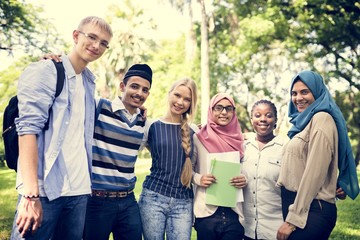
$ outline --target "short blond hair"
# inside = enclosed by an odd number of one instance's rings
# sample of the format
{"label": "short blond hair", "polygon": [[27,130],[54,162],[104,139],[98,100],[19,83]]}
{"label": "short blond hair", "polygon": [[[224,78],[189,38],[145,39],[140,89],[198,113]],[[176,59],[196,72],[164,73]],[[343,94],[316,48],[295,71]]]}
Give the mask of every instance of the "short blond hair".
{"label": "short blond hair", "polygon": [[110,25],[102,18],[95,16],[89,16],[83,19],[82,19],[78,26],[78,30],[81,30],[83,26],[87,25],[88,24],[93,24],[99,26],[100,28],[101,29],[106,32],[112,37],[113,35],[113,33]]}

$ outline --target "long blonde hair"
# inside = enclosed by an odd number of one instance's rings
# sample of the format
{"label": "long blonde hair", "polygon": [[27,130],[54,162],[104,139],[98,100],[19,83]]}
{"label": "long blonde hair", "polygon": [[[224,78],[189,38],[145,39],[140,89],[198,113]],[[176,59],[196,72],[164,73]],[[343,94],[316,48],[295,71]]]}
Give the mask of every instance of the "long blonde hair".
{"label": "long blonde hair", "polygon": [[190,89],[191,95],[191,104],[189,108],[186,112],[182,114],[181,123],[181,134],[182,146],[184,150],[186,157],[183,167],[180,180],[182,184],[188,188],[190,188],[191,181],[192,177],[192,165],[190,157],[191,149],[190,128],[189,126],[193,119],[196,112],[197,98],[197,88],[196,84],[192,79],[188,78],[184,78],[179,80],[174,83],[170,89],[169,94],[179,86],[184,86]]}

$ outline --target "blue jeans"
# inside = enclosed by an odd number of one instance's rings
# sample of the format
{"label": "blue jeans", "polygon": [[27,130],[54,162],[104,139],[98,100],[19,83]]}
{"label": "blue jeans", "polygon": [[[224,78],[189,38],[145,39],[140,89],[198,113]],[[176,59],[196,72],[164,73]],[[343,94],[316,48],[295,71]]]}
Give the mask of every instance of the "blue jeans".
{"label": "blue jeans", "polygon": [[[27,237],[26,239],[43,240],[41,239],[47,240],[51,238],[53,240],[60,239],[58,240],[69,239],[78,240],[82,239],[86,211],[86,207],[89,195],[79,195],[81,196],[60,197],[50,202],[45,196],[40,198],[43,210],[43,220],[40,228],[32,235]],[[17,215],[16,211],[11,235],[11,239],[22,239],[16,224]],[[18,205],[22,196],[19,194]]]}
{"label": "blue jeans", "polygon": [[244,236],[244,227],[240,224],[239,219],[239,215],[230,208],[228,207],[218,207],[215,213],[209,217],[201,218],[196,218],[194,227],[197,232],[197,240],[242,240]]}
{"label": "blue jeans", "polygon": [[92,239],[97,240],[108,240],[111,231],[115,240],[119,239],[126,240],[142,240],[142,228],[139,209],[133,192],[126,197],[121,198],[101,197],[93,196],[89,199],[86,216],[84,239],[88,240]]}
{"label": "blue jeans", "polygon": [[144,240],[163,240],[166,232],[166,240],[188,240],[191,238],[191,234],[193,218],[193,199],[176,199],[162,195],[150,190],[143,188],[139,201],[139,204],[143,227]]}

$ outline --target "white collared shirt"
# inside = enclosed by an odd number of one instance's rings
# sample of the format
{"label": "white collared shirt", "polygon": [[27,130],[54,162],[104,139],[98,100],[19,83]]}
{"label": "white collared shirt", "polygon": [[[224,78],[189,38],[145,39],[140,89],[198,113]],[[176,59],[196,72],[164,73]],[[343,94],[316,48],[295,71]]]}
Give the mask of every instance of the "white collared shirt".
{"label": "white collared shirt", "polygon": [[281,203],[280,188],[276,186],[276,184],[280,171],[282,153],[282,149],[286,141],[286,138],[278,136],[264,146],[262,150],[259,150],[258,144],[255,139],[255,135],[252,135],[245,143],[245,154],[242,163],[242,172],[247,176],[248,182],[247,186],[244,190],[244,214],[245,220],[243,225],[245,229],[245,236],[255,239],[255,233],[258,239],[276,239],[276,234],[278,229],[283,222]]}

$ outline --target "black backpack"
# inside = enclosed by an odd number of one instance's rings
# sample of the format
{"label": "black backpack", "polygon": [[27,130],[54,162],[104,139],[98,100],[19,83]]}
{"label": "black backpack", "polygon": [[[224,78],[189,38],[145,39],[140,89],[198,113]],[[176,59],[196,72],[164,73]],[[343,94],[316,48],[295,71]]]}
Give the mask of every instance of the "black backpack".
{"label": "black backpack", "polygon": [[[5,159],[8,167],[13,170],[17,171],[17,163],[19,154],[18,141],[18,136],[15,125],[14,121],[18,116],[18,99],[16,95],[10,99],[8,104],[5,109],[3,117],[3,131],[2,135],[4,144],[5,154]],[[63,88],[65,77],[65,71],[62,62],[57,62],[53,61],[55,65],[57,72],[57,80],[55,98],[59,96]],[[50,106],[49,113],[49,118],[44,126],[44,130],[47,130],[49,127],[49,122],[51,110]]]}

